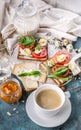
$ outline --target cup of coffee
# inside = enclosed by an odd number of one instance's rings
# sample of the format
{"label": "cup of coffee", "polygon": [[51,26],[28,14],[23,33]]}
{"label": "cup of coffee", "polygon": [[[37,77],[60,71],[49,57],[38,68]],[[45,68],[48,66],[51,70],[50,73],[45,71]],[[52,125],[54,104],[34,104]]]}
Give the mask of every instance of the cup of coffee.
{"label": "cup of coffee", "polygon": [[56,85],[49,84],[46,84],[42,85],[35,91],[33,96],[34,100],[35,108],[36,112],[38,112],[41,116],[46,117],[51,117],[58,113],[62,108],[65,102],[65,95],[63,91]]}

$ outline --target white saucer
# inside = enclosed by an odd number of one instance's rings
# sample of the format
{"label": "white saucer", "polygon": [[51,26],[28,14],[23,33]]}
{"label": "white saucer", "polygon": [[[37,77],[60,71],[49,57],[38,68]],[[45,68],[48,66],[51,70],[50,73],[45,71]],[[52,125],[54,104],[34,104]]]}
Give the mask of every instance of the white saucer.
{"label": "white saucer", "polygon": [[67,98],[66,97],[66,102],[65,103],[62,110],[57,114],[55,116],[48,118],[44,117],[46,118],[42,117],[41,118],[40,112],[38,115],[37,112],[35,110],[33,98],[33,93],[35,92],[32,92],[29,96],[26,102],[26,111],[30,119],[38,125],[40,126],[47,127],[56,127],[62,124],[67,121],[67,120],[69,117],[71,113],[71,103],[69,99]]}

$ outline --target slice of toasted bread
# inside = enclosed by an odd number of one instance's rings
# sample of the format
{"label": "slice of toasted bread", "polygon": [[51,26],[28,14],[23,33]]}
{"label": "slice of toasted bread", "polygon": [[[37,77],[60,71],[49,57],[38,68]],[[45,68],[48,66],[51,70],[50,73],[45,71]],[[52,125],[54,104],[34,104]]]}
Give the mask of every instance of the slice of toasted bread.
{"label": "slice of toasted bread", "polygon": [[18,57],[18,59],[25,60],[32,60],[41,61],[45,61],[47,58],[47,56],[44,58],[39,59],[30,57],[28,57],[24,55],[21,55],[19,52]]}
{"label": "slice of toasted bread", "polygon": [[45,83],[47,76],[46,74],[41,74],[38,80],[39,82],[44,83]]}
{"label": "slice of toasted bread", "polygon": [[48,73],[46,66],[42,63],[39,64],[39,69],[47,75]]}
{"label": "slice of toasted bread", "polygon": [[[32,60],[39,61],[43,61],[47,60],[48,56],[48,53],[47,53],[46,57],[42,58],[38,58],[32,57],[32,55],[29,56],[21,54],[20,47],[18,49],[18,54],[17,58],[23,60]],[[47,45],[46,48],[47,52],[48,52]]]}
{"label": "slice of toasted bread", "polygon": [[65,82],[63,80],[59,79],[60,80],[53,78],[50,79],[57,85],[60,86],[64,84]]}

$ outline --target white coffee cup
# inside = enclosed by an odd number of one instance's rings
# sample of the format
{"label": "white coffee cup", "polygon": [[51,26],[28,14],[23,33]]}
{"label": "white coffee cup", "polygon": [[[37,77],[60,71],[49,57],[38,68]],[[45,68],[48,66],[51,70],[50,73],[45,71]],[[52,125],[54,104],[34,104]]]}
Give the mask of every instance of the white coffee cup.
{"label": "white coffee cup", "polygon": [[[63,91],[60,89],[62,88],[60,88],[56,85],[49,84],[46,84],[42,85],[38,88],[36,89],[33,96],[34,100],[35,109],[38,114],[40,114],[40,116],[47,117],[51,117],[57,114],[62,108],[65,102],[65,95]],[[55,108],[51,109],[47,109],[40,106],[37,102],[37,95],[44,90],[49,90],[47,89],[54,90],[56,92],[57,92],[61,99],[61,102],[59,106]],[[47,102],[47,101],[46,100],[46,102]]]}

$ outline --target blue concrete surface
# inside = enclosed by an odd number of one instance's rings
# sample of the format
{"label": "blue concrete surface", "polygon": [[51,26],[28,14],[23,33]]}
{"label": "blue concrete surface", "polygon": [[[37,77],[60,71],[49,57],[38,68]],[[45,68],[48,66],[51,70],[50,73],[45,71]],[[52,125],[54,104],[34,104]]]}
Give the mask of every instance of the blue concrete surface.
{"label": "blue concrete surface", "polygon": [[[23,89],[23,96],[19,103],[17,104],[8,104],[4,102],[1,99],[0,102],[0,130],[81,130],[81,90],[72,90],[71,93],[71,98],[70,98],[72,105],[72,112],[70,118],[62,125],[58,127],[54,128],[44,128],[37,125],[30,120],[26,113],[25,105],[27,97],[28,97],[28,93],[25,92],[22,83],[21,85]],[[79,77],[76,81],[75,79],[71,81],[71,82],[66,85],[66,88],[77,87],[81,85],[81,80]],[[81,38],[78,38],[77,42],[75,42],[73,43],[75,47],[81,47]],[[11,114],[11,116],[9,116],[8,117],[7,112],[10,112]],[[15,108],[16,108],[16,110],[12,109]],[[80,76],[81,78],[81,75]]]}

